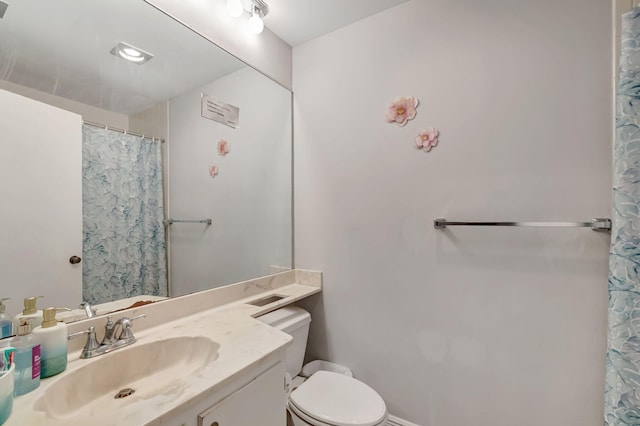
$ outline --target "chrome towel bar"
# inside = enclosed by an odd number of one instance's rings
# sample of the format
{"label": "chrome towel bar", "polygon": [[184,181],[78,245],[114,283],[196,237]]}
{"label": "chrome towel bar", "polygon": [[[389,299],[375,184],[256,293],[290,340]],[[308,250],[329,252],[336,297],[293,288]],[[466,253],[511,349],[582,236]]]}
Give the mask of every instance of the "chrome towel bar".
{"label": "chrome towel bar", "polygon": [[196,224],[200,223],[210,225],[212,224],[212,219],[210,218],[206,218],[208,219],[198,220],[189,220],[169,219],[164,221],[165,226],[171,225],[175,223],[196,223]]}
{"label": "chrome towel bar", "polygon": [[523,227],[583,227],[590,228],[595,231],[610,231],[612,224],[610,219],[606,218],[595,218],[588,222],[477,222],[455,221],[448,221],[444,218],[436,218],[434,221],[434,229],[444,229],[448,226],[500,226]]}

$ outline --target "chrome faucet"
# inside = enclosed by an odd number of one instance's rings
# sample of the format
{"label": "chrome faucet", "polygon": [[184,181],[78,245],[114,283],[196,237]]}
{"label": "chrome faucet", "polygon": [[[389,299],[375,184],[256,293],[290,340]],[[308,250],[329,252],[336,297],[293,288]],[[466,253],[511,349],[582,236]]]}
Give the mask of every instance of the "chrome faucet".
{"label": "chrome faucet", "polygon": [[99,345],[111,345],[115,344],[117,340],[115,337],[115,325],[112,320],[112,315],[107,315],[107,322],[105,325],[105,333],[102,341]]}
{"label": "chrome faucet", "polygon": [[92,307],[89,302],[82,302],[79,306],[79,308],[84,309],[87,318],[91,318],[97,315],[97,309]]}
{"label": "chrome faucet", "polygon": [[[88,335],[85,345],[81,353],[80,358],[85,359],[95,357],[132,344],[136,342],[136,339],[132,332],[133,321],[137,319],[144,318],[146,314],[142,314],[132,318],[124,317],[113,323],[111,314],[107,318],[107,322],[105,325],[105,333],[102,342],[98,343],[95,332],[95,327],[90,327],[89,329],[67,335],[69,340],[84,334]],[[115,337],[117,329],[121,329],[117,338]]]}

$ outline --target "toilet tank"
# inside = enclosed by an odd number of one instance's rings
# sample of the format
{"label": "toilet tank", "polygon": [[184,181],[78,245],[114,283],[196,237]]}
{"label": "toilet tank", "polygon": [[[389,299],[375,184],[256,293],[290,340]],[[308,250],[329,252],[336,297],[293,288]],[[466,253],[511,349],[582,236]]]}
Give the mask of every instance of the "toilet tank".
{"label": "toilet tank", "polygon": [[293,377],[297,376],[301,371],[308,337],[309,325],[311,321],[310,314],[302,308],[295,306],[288,306],[258,317],[257,319],[279,330],[292,336],[293,340],[292,345],[286,350],[286,368],[288,373]]}

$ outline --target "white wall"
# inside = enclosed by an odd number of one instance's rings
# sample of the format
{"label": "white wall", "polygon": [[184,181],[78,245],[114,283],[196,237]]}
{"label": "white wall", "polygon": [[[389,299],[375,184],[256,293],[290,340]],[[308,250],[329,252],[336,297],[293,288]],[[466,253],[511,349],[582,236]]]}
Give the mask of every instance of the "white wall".
{"label": "white wall", "polygon": [[0,199],[2,203],[0,210],[0,222],[3,226],[0,254],[1,287],[0,298],[10,297],[6,312],[12,316],[22,312],[24,297],[45,296],[38,303],[39,307],[76,307],[82,300],[82,264],[70,265],[69,258],[74,255],[82,256],[82,197],[81,186],[82,160],[81,156],[82,122],[79,115],[0,89]]}
{"label": "white wall", "polygon": [[[432,219],[487,220],[581,221],[610,216],[611,166],[611,5],[601,0],[461,0],[414,0],[294,48],[295,232],[296,267],[324,271],[324,293],[306,305],[313,313],[308,355],[349,365],[359,377],[379,391],[393,414],[424,426],[490,425],[495,426],[602,425],[609,235],[584,229],[469,228],[433,229]],[[418,117],[402,128],[383,122],[386,105],[398,95],[419,97]],[[440,143],[431,153],[417,152],[412,141],[420,127],[435,126],[441,131]]]}
{"label": "white wall", "polygon": [[[291,267],[292,250],[291,221],[291,93],[248,66],[241,70],[171,100],[169,104],[169,199],[170,217],[177,219],[197,219],[212,218],[213,225],[175,224],[170,227],[170,257],[171,295],[181,295],[272,273],[271,266]],[[201,92],[240,108],[240,126],[235,129],[201,117]],[[216,143],[224,137],[231,144],[231,152],[225,157],[218,156]],[[212,180],[207,170],[213,163],[219,167],[219,174]]]}

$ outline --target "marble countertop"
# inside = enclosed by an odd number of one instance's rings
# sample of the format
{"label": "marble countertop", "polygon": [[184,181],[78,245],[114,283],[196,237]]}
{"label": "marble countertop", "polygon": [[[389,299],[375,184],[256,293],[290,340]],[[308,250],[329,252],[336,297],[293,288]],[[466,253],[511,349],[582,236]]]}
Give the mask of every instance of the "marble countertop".
{"label": "marble countertop", "polygon": [[[68,366],[66,371],[56,376],[42,380],[38,389],[14,399],[13,412],[5,426],[68,425],[142,425],[160,420],[179,407],[188,405],[219,389],[249,368],[265,362],[290,344],[291,337],[259,321],[255,317],[321,291],[321,273],[296,270],[264,277],[119,312],[117,317],[146,314],[146,318],[135,321],[134,331],[138,341],[132,345],[101,356],[85,360],[78,358],[81,345],[70,349]],[[53,418],[43,411],[43,404],[41,399],[49,387],[79,369],[135,347],[160,340],[186,336],[205,337],[219,344],[216,360],[188,376],[188,382],[172,386],[148,398],[113,400],[108,410],[91,404],[62,418]],[[69,325],[69,332],[85,329],[89,326],[103,327],[105,320],[102,316]],[[176,311],[181,317],[175,319]],[[122,401],[121,405],[110,407]],[[207,309],[207,304],[214,306]]]}

